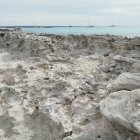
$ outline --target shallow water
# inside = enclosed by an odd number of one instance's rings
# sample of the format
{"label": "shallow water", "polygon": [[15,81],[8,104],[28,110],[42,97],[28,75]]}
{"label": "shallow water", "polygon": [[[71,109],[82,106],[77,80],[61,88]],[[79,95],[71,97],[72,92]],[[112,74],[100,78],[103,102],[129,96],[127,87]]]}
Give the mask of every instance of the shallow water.
{"label": "shallow water", "polygon": [[23,31],[35,33],[39,33],[56,34],[64,35],[73,34],[77,34],[75,35],[83,34],[87,35],[94,34],[102,35],[103,34],[120,35],[130,37],[140,36],[140,26],[117,26],[115,27],[46,27],[48,28],[43,27],[23,28],[22,27]]}

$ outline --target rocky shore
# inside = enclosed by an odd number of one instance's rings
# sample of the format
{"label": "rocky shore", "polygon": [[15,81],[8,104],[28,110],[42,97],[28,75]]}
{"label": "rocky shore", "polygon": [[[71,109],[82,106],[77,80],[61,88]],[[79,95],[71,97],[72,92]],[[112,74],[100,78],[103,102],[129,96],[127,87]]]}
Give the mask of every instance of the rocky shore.
{"label": "rocky shore", "polygon": [[82,35],[70,35],[66,36],[42,34],[38,35],[30,33],[26,33],[19,30],[14,30],[8,31],[0,30],[0,140],[140,140],[140,37],[130,38],[120,36],[104,35],[92,35],[88,36]]}

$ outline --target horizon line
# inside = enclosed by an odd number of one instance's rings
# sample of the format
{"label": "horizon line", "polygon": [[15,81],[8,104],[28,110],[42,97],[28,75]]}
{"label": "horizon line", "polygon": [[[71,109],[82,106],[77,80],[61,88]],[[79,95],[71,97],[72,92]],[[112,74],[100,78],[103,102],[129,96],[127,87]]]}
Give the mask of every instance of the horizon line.
{"label": "horizon line", "polygon": [[89,25],[91,26],[87,25],[36,25],[38,26],[34,25],[0,25],[0,27],[10,27],[8,28],[12,27],[10,28],[15,27],[104,27],[115,26],[119,27],[120,26],[140,26],[140,25]]}

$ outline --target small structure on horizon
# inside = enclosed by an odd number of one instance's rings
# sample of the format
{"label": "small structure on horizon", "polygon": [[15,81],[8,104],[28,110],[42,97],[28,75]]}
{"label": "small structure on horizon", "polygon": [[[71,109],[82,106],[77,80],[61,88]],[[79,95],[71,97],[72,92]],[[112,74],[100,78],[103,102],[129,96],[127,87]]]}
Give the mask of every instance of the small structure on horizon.
{"label": "small structure on horizon", "polygon": [[112,21],[112,25],[109,27],[116,27],[114,24],[113,19]]}
{"label": "small structure on horizon", "polygon": [[117,27],[115,25],[111,25],[110,27]]}
{"label": "small structure on horizon", "polygon": [[95,26],[91,25],[90,16],[89,18],[89,26],[87,27],[91,28]]}

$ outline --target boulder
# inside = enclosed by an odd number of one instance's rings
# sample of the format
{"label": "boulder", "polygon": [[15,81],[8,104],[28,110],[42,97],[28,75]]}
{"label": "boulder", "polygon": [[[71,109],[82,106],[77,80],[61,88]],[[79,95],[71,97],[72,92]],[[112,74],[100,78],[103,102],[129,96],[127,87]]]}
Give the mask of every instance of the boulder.
{"label": "boulder", "polygon": [[111,89],[120,90],[132,90],[140,88],[140,74],[138,73],[130,73],[124,72],[126,73],[123,73],[120,75],[119,76],[113,83],[109,84],[108,85],[107,87]]}
{"label": "boulder", "polygon": [[139,72],[140,72],[140,62],[137,62],[132,65],[133,69]]}
{"label": "boulder", "polygon": [[132,64],[136,62],[139,62],[140,60],[135,59],[130,57],[124,57],[120,55],[116,55],[113,59],[116,61],[120,62],[124,62]]}
{"label": "boulder", "polygon": [[104,100],[100,102],[100,110],[102,115],[110,122],[116,123],[122,126],[127,129],[132,131],[138,134],[140,134],[140,89],[136,89],[138,90],[129,91],[125,91],[125,90],[112,93]]}

